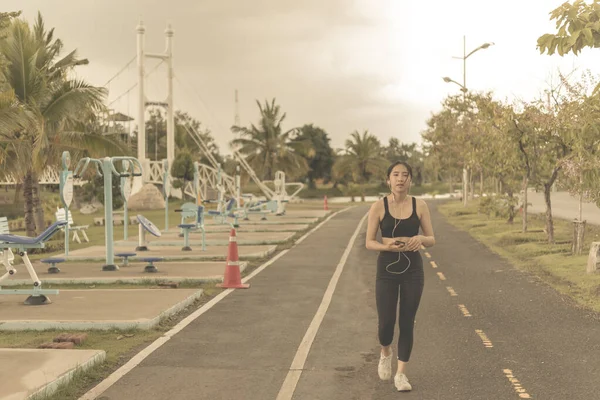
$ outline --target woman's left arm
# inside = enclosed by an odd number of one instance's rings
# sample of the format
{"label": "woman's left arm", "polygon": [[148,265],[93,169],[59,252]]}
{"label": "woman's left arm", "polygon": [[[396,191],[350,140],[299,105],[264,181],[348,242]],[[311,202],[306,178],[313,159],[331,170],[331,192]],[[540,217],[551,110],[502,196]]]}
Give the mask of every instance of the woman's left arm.
{"label": "woman's left arm", "polygon": [[424,247],[432,247],[435,243],[435,239],[431,221],[430,213],[426,202],[422,200],[419,200],[421,207],[420,207],[422,211],[420,219],[423,235],[419,236]]}

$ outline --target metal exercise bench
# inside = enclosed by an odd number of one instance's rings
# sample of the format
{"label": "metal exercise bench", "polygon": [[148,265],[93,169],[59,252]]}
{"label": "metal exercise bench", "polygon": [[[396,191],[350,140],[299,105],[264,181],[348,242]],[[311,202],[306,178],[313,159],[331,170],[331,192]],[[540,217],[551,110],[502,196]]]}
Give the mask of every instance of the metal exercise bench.
{"label": "metal exercise bench", "polygon": [[28,305],[39,305],[52,303],[46,295],[51,294],[58,294],[59,290],[54,290],[42,289],[40,281],[27,255],[27,249],[38,248],[44,248],[47,241],[68,222],[63,220],[54,223],[38,236],[34,238],[25,236],[7,235],[0,235],[0,250],[3,254],[2,261],[7,271],[4,275],[0,277],[0,283],[16,273],[16,270],[9,261],[9,250],[15,249],[22,258],[33,283],[33,289],[2,289],[0,285],[0,294],[29,294],[30,296],[23,302]]}
{"label": "metal exercise bench", "polygon": [[[202,236],[202,251],[206,250],[205,238],[204,215],[204,207],[190,203],[184,203],[180,209],[174,210],[181,213],[181,222],[178,226],[183,232],[179,235],[184,237],[184,246],[181,251],[190,251],[192,250],[189,244],[189,235],[191,231],[201,230]],[[194,221],[190,223],[186,222],[190,218]]]}

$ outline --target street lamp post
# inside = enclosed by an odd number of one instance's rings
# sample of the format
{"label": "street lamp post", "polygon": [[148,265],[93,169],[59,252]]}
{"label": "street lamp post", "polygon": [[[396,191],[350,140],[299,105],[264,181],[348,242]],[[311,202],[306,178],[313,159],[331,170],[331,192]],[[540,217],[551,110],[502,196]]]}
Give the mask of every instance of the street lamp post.
{"label": "street lamp post", "polygon": [[[495,43],[491,42],[492,43],[485,43],[473,50],[467,54],[466,51],[466,36],[463,36],[463,57],[452,57],[454,58],[463,60],[463,85],[448,77],[443,77],[444,82],[449,83],[451,82],[456,84],[462,89],[460,89],[463,93],[463,102],[466,103],[466,94],[468,90],[466,84],[466,59],[479,50],[486,49]],[[466,206],[467,205],[468,183],[468,171],[465,165],[463,168],[463,205]]]}

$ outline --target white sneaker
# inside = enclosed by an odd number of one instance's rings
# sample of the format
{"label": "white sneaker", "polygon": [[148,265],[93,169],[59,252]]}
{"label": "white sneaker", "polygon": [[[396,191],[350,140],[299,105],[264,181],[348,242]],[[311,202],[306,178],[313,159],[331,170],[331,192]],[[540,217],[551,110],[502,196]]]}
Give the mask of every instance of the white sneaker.
{"label": "white sneaker", "polygon": [[392,370],[392,353],[390,352],[389,356],[386,357],[381,354],[378,367],[378,373],[381,380],[388,380],[391,378]]}
{"label": "white sneaker", "polygon": [[394,378],[394,383],[397,390],[402,392],[407,391],[411,391],[412,387],[409,382],[405,374],[401,373],[400,374],[396,374]]}

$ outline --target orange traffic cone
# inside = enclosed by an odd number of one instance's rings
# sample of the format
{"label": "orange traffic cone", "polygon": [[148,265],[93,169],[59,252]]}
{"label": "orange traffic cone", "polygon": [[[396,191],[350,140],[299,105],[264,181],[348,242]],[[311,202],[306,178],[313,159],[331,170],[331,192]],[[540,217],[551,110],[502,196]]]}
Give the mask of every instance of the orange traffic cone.
{"label": "orange traffic cone", "polygon": [[223,283],[215,285],[218,287],[223,288],[249,288],[250,284],[243,284],[241,281],[241,276],[239,266],[238,249],[235,229],[231,229],[228,249],[228,253],[223,281]]}
{"label": "orange traffic cone", "polygon": [[326,194],[324,197],[324,209],[325,211],[329,210],[328,207],[328,202]]}

